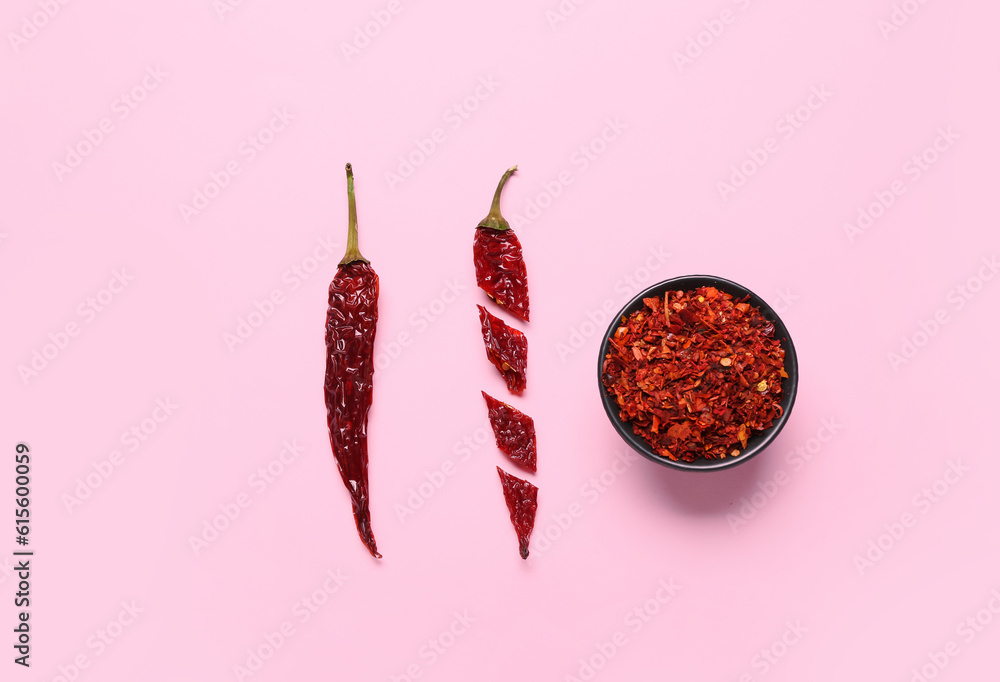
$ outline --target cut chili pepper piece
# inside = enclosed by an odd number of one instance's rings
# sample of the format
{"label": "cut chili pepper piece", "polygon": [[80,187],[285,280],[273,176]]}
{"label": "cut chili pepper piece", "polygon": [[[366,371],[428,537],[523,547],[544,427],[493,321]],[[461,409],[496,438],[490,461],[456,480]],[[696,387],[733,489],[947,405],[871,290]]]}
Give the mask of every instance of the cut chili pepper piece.
{"label": "cut chili pepper piece", "polygon": [[380,559],[371,527],[369,505],[367,430],[368,412],[372,403],[374,342],[378,313],[379,278],[367,260],[359,252],[357,242],[357,220],[352,167],[347,163],[349,210],[348,244],[346,253],[330,286],[325,338],[327,350],[324,389],[332,449],[344,484],[349,492],[359,536],[372,555]]}
{"label": "cut chili pepper piece", "polygon": [[511,460],[531,473],[536,473],[536,441],[534,425],[531,417],[521,412],[512,406],[494,398],[483,391],[482,394],[488,406],[489,417],[498,448]]}
{"label": "cut chili pepper piece", "polygon": [[529,540],[533,527],[537,506],[537,496],[538,488],[529,482],[510,475],[498,466],[497,469],[502,483],[504,496],[510,515],[511,521],[517,533],[520,554],[523,559],[527,559],[529,553],[528,548]]}
{"label": "cut chili pepper piece", "polygon": [[491,362],[502,374],[510,391],[516,394],[522,393],[526,387],[527,339],[523,333],[509,326],[499,318],[489,313],[483,306],[477,304],[487,356]]}
{"label": "cut chili pepper piece", "polygon": [[517,317],[525,321],[529,321],[529,304],[526,271],[520,242],[507,221],[501,214],[499,204],[502,191],[509,177],[518,168],[514,166],[506,171],[499,182],[489,214],[478,225],[475,233],[473,254],[476,272],[477,285],[484,290],[491,299]]}

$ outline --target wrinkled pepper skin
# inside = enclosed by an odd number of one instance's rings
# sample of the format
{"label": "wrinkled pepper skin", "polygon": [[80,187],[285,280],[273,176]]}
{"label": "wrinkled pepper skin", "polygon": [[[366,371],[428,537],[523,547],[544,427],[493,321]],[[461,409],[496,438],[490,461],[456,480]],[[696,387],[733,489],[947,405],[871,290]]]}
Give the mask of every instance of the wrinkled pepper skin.
{"label": "wrinkled pepper skin", "polygon": [[338,271],[329,288],[329,307],[326,325],[326,343],[327,349],[325,394],[332,449],[343,481],[350,494],[359,535],[373,556],[380,558],[371,527],[369,504],[367,423],[373,394],[374,344],[378,314],[379,279],[368,263],[359,261],[338,267]]}
{"label": "wrinkled pepper skin", "polygon": [[481,391],[487,405],[489,418],[498,448],[512,461],[531,473],[537,473],[536,437],[533,419],[510,405],[496,399],[485,392]]}
{"label": "wrinkled pepper skin", "polygon": [[509,326],[499,318],[491,314],[482,305],[478,305],[482,333],[487,356],[490,361],[504,377],[509,391],[516,394],[522,394],[526,387],[527,339],[522,332]]}
{"label": "wrinkled pepper skin", "polygon": [[497,467],[510,517],[518,538],[520,557],[526,560],[529,554],[529,541],[535,519],[537,508],[537,498],[538,488],[529,482],[511,475],[499,467]]}
{"label": "wrinkled pepper skin", "polygon": [[516,234],[511,229],[499,230],[487,227],[478,227],[475,232],[473,250],[477,284],[492,300],[515,316],[525,321],[529,321],[529,304],[526,269],[523,258],[521,244]]}

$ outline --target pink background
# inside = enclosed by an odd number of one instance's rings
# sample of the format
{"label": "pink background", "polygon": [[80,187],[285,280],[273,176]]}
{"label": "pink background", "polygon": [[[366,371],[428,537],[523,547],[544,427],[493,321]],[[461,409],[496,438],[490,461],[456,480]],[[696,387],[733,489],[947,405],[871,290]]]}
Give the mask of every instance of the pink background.
{"label": "pink background", "polygon": [[[984,680],[997,669],[1000,555],[996,551],[997,304],[995,191],[998,142],[996,3],[721,1],[707,3],[373,1],[335,4],[246,0],[223,14],[211,0],[159,3],[10,0],[1,10],[0,279],[3,289],[2,508],[13,506],[14,445],[32,446],[32,666],[13,665],[13,530],[0,553],[4,680],[395,680]],[[628,459],[600,404],[594,364],[607,316],[647,283],[695,272],[729,277],[753,289],[781,311],[798,349],[802,380],[791,421],[768,452],[732,471],[698,476]],[[481,391],[508,396],[481,349],[470,245],[500,175],[517,162],[503,205],[524,244],[532,296],[528,391],[508,400],[534,417],[538,429],[540,506],[529,561],[520,560],[494,468],[505,461],[487,437]],[[345,161],[356,169],[362,249],[381,276],[379,363],[370,427],[373,526],[384,561],[371,560],[358,538],[330,450],[321,393],[326,289],[345,244]],[[240,345],[225,341],[259,304],[268,314]],[[269,639],[277,648],[249,678],[235,670]],[[197,189],[213,196],[198,216],[181,217]],[[213,522],[225,528],[197,550],[191,545]],[[53,354],[35,375],[25,374],[35,352]]]}

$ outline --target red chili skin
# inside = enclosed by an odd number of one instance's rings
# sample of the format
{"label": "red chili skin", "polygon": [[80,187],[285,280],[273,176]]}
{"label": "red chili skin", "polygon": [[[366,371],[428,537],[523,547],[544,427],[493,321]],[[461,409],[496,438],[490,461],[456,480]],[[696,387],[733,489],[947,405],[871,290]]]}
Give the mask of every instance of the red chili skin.
{"label": "red chili skin", "polygon": [[512,461],[532,473],[536,473],[536,443],[535,430],[532,418],[510,405],[496,399],[482,391],[483,396],[487,404],[489,417],[498,448]]}
{"label": "red chili skin", "polygon": [[380,558],[371,527],[369,505],[367,425],[369,409],[372,403],[374,362],[374,343],[378,313],[379,280],[377,275],[368,263],[357,261],[340,267],[329,288],[329,306],[326,325],[326,344],[327,348],[325,394],[332,447],[342,479],[350,494],[358,532],[362,540],[374,557]]}
{"label": "red chili skin", "polygon": [[525,321],[529,321],[529,304],[526,269],[523,259],[521,244],[517,236],[511,229],[499,230],[487,227],[477,227],[475,234],[473,249],[477,285],[484,290],[491,299],[517,317]]}
{"label": "red chili skin", "polygon": [[510,517],[518,538],[520,555],[523,559],[527,559],[529,552],[528,547],[530,535],[532,531],[537,509],[537,496],[538,488],[529,482],[510,475],[499,467],[497,467]]}
{"label": "red chili skin", "polygon": [[527,343],[525,335],[518,330],[507,325],[499,318],[491,314],[482,305],[477,305],[487,357],[503,376],[510,391],[520,395],[526,387]]}
{"label": "red chili skin", "polygon": [[529,321],[529,305],[526,270],[520,242],[501,213],[499,205],[502,191],[508,179],[518,167],[514,166],[506,171],[498,184],[489,213],[478,225],[474,236],[473,253],[477,284],[491,299],[517,317],[525,321]]}

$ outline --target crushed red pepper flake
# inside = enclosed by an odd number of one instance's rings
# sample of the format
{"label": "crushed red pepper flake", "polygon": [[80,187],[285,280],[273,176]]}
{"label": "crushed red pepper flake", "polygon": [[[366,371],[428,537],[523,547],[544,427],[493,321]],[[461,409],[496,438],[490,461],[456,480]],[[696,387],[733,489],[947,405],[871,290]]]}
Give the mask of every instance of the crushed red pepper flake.
{"label": "crushed red pepper flake", "polygon": [[766,430],[781,413],[782,379],[788,376],[784,369],[784,353],[779,340],[774,338],[774,325],[744,299],[736,300],[729,294],[710,286],[690,291],[667,291],[663,297],[643,298],[644,308],[623,319],[612,335],[603,366],[603,384],[619,405],[619,416],[660,455],[675,461],[737,457],[754,431]]}

